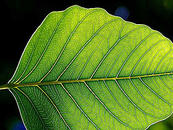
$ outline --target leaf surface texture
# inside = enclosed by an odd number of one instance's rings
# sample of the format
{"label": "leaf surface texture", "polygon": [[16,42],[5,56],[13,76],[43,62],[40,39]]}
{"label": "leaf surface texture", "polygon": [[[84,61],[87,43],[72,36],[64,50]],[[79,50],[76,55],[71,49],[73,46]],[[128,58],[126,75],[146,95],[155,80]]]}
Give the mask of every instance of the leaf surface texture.
{"label": "leaf surface texture", "polygon": [[151,124],[166,118],[172,113],[173,95],[173,46],[172,42],[157,31],[153,30],[145,25],[140,25],[125,21],[118,17],[110,15],[104,10],[99,8],[88,9],[77,6],[72,6],[63,11],[53,12],[49,14],[38,28],[29,41],[21,58],[15,73],[9,83],[15,84],[24,87],[17,87],[10,90],[16,98],[24,123],[28,130],[62,130],[69,129],[76,130],[113,129],[117,130],[122,129],[145,129]]}

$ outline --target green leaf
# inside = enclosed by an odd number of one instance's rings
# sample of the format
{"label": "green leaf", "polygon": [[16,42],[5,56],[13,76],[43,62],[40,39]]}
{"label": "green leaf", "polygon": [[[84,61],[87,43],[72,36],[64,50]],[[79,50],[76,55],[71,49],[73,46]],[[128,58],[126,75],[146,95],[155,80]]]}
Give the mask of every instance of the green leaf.
{"label": "green leaf", "polygon": [[173,106],[173,45],[171,41],[158,32],[145,25],[141,25],[127,22],[120,18],[109,14],[105,10],[98,8],[87,9],[77,6],[73,6],[63,11],[53,12],[49,14],[38,28],[29,41],[21,58],[15,73],[9,83],[0,88],[9,88],[16,99],[19,107],[22,118],[28,130],[55,130],[74,129],[79,130],[90,129],[88,130],[101,129],[105,130],[108,129],[116,130],[131,129],[146,129],[152,124],[167,118],[172,114]]}

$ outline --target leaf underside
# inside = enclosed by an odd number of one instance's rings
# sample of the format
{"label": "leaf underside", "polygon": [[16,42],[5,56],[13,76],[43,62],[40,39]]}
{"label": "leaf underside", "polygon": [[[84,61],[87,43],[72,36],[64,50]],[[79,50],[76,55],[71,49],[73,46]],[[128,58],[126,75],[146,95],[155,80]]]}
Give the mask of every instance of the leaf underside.
{"label": "leaf underside", "polygon": [[29,41],[21,58],[15,73],[8,84],[15,84],[16,88],[10,89],[18,104],[22,118],[28,130],[57,130],[74,129],[78,130],[111,129],[115,130],[126,129],[146,129],[152,124],[161,120],[165,119],[172,114],[173,94],[173,45],[171,41],[158,32],[144,25],[140,25],[125,21],[118,17],[110,15],[104,10],[99,8],[86,9],[79,6],[73,6],[63,11],[53,12],[49,14],[38,28]]}

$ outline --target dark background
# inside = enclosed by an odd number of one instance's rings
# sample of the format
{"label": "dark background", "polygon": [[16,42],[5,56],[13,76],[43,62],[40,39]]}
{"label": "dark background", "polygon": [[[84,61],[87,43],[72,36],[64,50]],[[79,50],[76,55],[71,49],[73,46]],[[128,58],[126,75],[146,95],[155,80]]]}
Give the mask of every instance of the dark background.
{"label": "dark background", "polygon": [[[87,8],[100,7],[106,9],[110,14],[115,15],[125,15],[128,21],[131,21],[140,24],[145,24],[156,30],[160,31],[164,35],[169,38],[173,41],[173,0],[111,0],[113,1],[105,0],[103,3],[99,0],[50,0],[46,1],[42,0],[1,0],[0,5],[0,33],[1,31],[0,40],[0,84],[7,83],[10,78],[14,72],[20,57],[27,42],[32,34],[42,21],[49,12],[54,11],[58,11],[63,10],[72,5],[76,4]],[[0,93],[0,130],[24,130],[16,103],[11,93],[7,90],[2,90]],[[169,130],[173,129],[173,117],[171,117],[166,120],[155,125],[149,129],[156,130]]]}

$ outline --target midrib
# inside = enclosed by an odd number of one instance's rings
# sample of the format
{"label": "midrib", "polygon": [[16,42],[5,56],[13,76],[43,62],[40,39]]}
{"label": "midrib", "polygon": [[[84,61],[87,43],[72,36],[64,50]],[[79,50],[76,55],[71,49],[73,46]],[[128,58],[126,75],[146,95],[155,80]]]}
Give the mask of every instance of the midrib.
{"label": "midrib", "polygon": [[33,86],[44,85],[51,85],[58,84],[71,83],[84,82],[101,81],[105,81],[116,80],[131,79],[145,78],[152,77],[164,76],[168,75],[172,75],[173,73],[173,72],[165,72],[167,73],[152,74],[146,75],[142,75],[127,77],[117,77],[103,78],[99,78],[87,79],[71,80],[67,80],[55,81],[41,82],[29,83],[13,84],[7,84],[0,86],[0,89],[7,89],[19,87]]}

